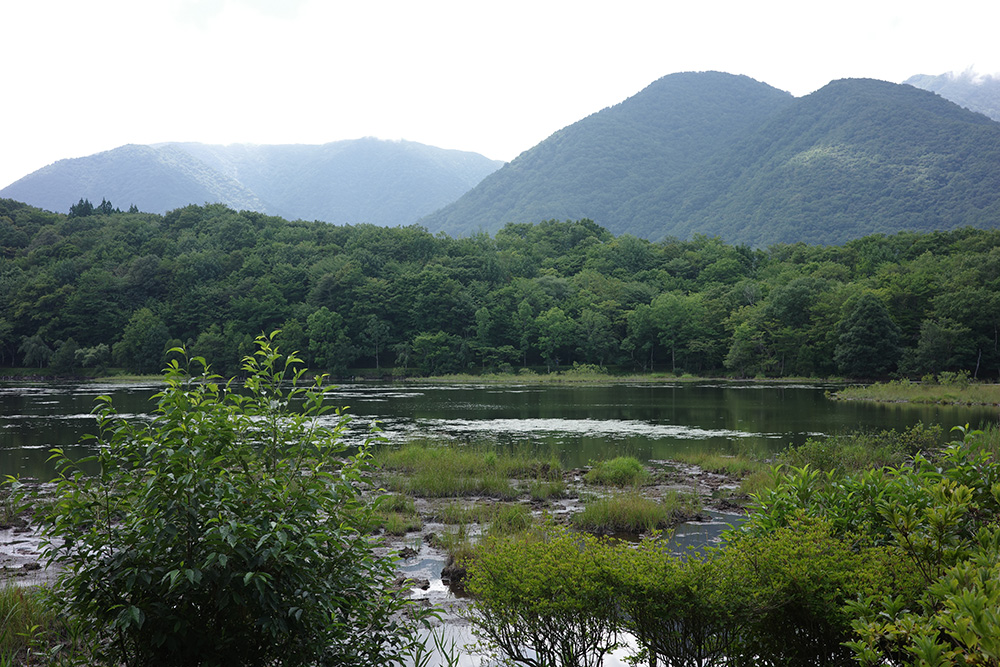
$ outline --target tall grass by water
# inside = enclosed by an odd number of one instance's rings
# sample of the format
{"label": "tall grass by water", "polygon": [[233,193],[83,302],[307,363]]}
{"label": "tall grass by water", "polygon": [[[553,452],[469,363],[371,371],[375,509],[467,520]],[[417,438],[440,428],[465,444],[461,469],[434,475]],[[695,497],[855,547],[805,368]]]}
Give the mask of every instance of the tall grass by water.
{"label": "tall grass by water", "polygon": [[584,476],[584,480],[590,484],[622,487],[631,486],[640,486],[649,482],[650,474],[645,467],[637,458],[630,456],[620,456],[613,459],[597,462]]}
{"label": "tall grass by water", "polygon": [[985,384],[970,381],[967,374],[941,374],[937,377],[918,383],[907,380],[900,380],[863,386],[848,387],[832,394],[830,397],[841,400],[862,400],[878,402],[905,402],[921,404],[992,405],[1000,405],[1000,384]]}
{"label": "tall grass by water", "polygon": [[0,667],[19,665],[39,665],[48,664],[43,658],[41,648],[55,642],[60,635],[65,634],[61,623],[56,614],[46,603],[43,589],[36,587],[20,587],[4,581],[0,586]]}
{"label": "tall grass by water", "polygon": [[609,532],[641,533],[661,529],[667,529],[692,518],[700,509],[700,502],[695,495],[676,492],[669,493],[661,501],[642,495],[637,489],[626,492],[596,498],[585,504],[583,511],[573,516],[573,525],[583,530],[596,533]]}
{"label": "tall grass by water", "polygon": [[480,495],[512,500],[520,495],[512,483],[514,479],[553,481],[561,480],[562,469],[559,460],[555,456],[545,459],[532,456],[526,452],[505,452],[481,446],[467,446],[445,445],[428,441],[411,443],[398,448],[384,448],[376,453],[376,461],[383,471],[382,481],[389,490],[424,497],[458,497]]}

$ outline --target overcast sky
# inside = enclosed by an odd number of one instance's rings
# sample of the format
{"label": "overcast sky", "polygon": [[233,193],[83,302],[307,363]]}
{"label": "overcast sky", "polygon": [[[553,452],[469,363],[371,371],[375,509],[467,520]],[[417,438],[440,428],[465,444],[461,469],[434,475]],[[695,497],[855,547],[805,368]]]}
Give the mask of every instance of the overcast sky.
{"label": "overcast sky", "polygon": [[840,77],[869,77],[899,82],[915,74],[939,74],[952,71],[1000,72],[1000,49],[996,48],[1000,3],[973,1],[874,0],[833,2],[718,0],[699,1],[427,0],[3,0],[0,4],[0,77],[4,92],[0,110],[0,187],[59,159],[86,155],[130,143],[189,141],[212,143],[318,143],[369,136],[408,140],[510,160],[564,126],[633,95],[658,78],[673,72],[715,70],[747,75],[801,97]]}

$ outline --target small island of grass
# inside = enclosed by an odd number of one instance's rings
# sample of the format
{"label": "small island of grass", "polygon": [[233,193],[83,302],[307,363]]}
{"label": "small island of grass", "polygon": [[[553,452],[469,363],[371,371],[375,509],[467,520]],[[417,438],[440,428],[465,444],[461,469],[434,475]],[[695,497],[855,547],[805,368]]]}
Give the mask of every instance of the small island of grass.
{"label": "small island of grass", "polygon": [[860,400],[889,403],[901,402],[928,404],[981,405],[1000,405],[1000,384],[989,384],[972,381],[967,371],[960,371],[955,373],[944,372],[936,376],[927,376],[917,383],[906,379],[875,383],[867,386],[853,386],[829,394],[831,398],[838,400]]}

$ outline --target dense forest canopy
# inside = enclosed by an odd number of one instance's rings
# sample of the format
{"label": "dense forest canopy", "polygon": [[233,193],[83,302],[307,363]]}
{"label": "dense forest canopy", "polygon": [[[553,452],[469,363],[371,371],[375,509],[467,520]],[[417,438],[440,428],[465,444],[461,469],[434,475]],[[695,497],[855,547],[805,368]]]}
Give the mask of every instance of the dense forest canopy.
{"label": "dense forest canopy", "polygon": [[[843,376],[867,378],[964,370],[982,379],[996,379],[1000,369],[1000,231],[965,228],[957,231],[868,236],[839,246],[776,245],[760,250],[707,237],[653,242],[628,235],[616,236],[589,220],[507,225],[495,234],[454,238],[418,227],[340,226],[282,219],[218,205],[188,206],[161,215],[118,211],[110,204],[74,207],[74,215],[51,213],[10,200],[0,200],[0,365],[54,368],[65,373],[111,365],[151,373],[163,367],[165,349],[181,343],[214,362],[217,371],[231,373],[259,333],[281,328],[281,345],[300,351],[310,367],[342,374],[401,368],[423,373],[556,368],[582,363],[622,370],[746,376]],[[873,359],[870,340],[881,346]]]}

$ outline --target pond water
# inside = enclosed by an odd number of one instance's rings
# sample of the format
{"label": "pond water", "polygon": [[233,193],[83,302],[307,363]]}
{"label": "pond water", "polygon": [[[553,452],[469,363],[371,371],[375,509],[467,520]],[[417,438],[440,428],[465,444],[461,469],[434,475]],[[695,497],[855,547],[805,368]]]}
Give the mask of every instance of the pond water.
{"label": "pond water", "polygon": [[[626,453],[644,460],[667,459],[678,452],[699,451],[772,453],[810,438],[858,429],[906,428],[916,423],[978,426],[998,420],[997,409],[830,401],[824,393],[836,385],[717,382],[655,383],[572,385],[377,384],[342,384],[329,400],[354,418],[347,440],[360,443],[372,422],[377,422],[390,443],[420,437],[447,438],[469,443],[496,443],[504,447],[529,448],[542,454],[557,453],[566,467],[578,466]],[[130,384],[0,383],[0,475],[46,478],[52,475],[48,449],[59,446],[78,456],[91,451],[80,443],[81,435],[97,430],[92,411],[98,395],[109,394],[120,414],[142,417],[152,410],[151,396],[161,388],[154,384]]]}
{"label": "pond water", "polygon": [[[765,456],[809,439],[859,429],[907,428],[915,423],[982,426],[999,418],[995,408],[892,405],[832,401],[825,394],[840,385],[718,382],[659,382],[576,386],[440,384],[344,384],[329,399],[354,418],[346,438],[354,444],[365,439],[370,423],[377,422],[389,443],[427,437],[528,449],[543,454],[557,453],[565,467],[578,467],[597,460],[628,453],[644,460],[668,459],[680,452],[707,450],[727,453],[750,452]],[[54,473],[47,461],[50,447],[62,447],[77,458],[91,452],[92,445],[80,445],[81,435],[96,432],[96,421],[91,412],[99,395],[110,395],[119,413],[145,419],[152,409],[151,397],[162,387],[152,384],[0,383],[0,474],[47,479]],[[725,515],[710,523],[683,526],[674,537],[679,546],[706,544],[726,526]],[[409,567],[441,587],[439,556]],[[446,639],[461,646],[472,639],[469,626],[458,624],[444,628]],[[623,667],[625,649],[604,660],[607,667]],[[463,667],[486,665],[477,656],[465,654],[460,663]]]}

